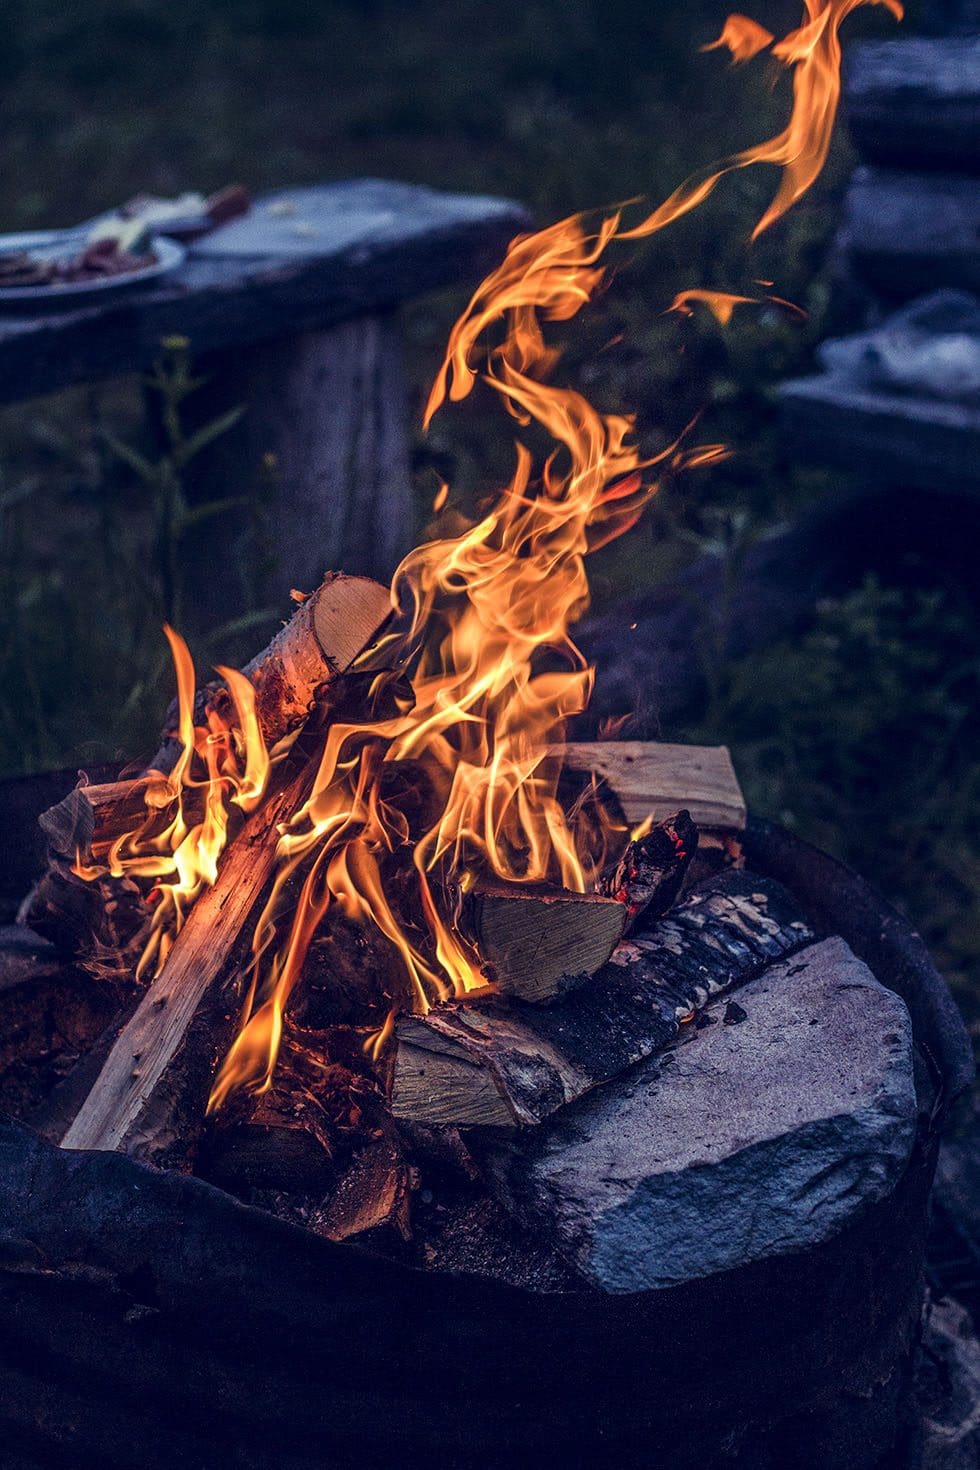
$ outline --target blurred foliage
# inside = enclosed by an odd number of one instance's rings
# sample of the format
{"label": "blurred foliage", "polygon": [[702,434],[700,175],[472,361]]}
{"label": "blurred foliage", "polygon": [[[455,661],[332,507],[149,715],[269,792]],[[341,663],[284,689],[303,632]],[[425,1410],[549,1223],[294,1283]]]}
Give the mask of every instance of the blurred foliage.
{"label": "blurred foliage", "polygon": [[[426,5],[374,0],[222,0],[177,6],[158,0],[7,0],[0,66],[0,116],[6,164],[0,183],[0,219],[7,230],[74,223],[143,190],[165,193],[242,181],[254,189],[369,174],[520,197],[543,223],[580,208],[667,194],[688,172],[776,130],[785,114],[787,86],[762,59],[743,69],[698,48],[718,35],[727,7],[719,0],[651,5],[645,0],[431,0]],[[975,716],[977,637],[971,610],[954,588],[902,590],[874,585],[824,611],[804,638],[731,666],[704,648],[711,698],[687,734],[731,743],[753,803],[870,872],[913,914],[954,979],[979,991],[980,860]],[[636,411],[644,446],[662,448],[699,411],[698,435],[733,445],[733,459],[664,496],[632,535],[596,558],[592,587],[599,602],[667,575],[707,546],[723,552],[733,569],[751,537],[823,493],[829,482],[787,463],[776,434],[771,385],[806,367],[833,309],[825,262],[852,156],[840,129],[825,172],[805,202],[750,250],[745,237],[776,184],[770,169],[730,177],[705,207],[640,249],[618,255],[612,288],[568,337],[561,372],[607,408]],[[139,384],[115,384],[0,413],[0,768],[11,772],[135,755],[151,746],[170,690],[159,621],[180,614],[180,546],[189,512],[181,487],[180,406],[192,372],[177,363],[177,432],[145,429]],[[462,412],[442,413],[414,449],[421,527],[441,476],[465,509],[510,476],[512,427],[476,396]],[[805,325],[774,308],[739,313],[727,333],[701,312],[689,321],[662,314],[678,290],[699,285],[757,294],[759,277],[809,312]],[[414,419],[463,292],[408,304],[404,314]],[[196,654],[236,661],[276,615],[243,604],[238,628],[220,629]],[[745,8],[778,33],[798,22],[796,0],[764,0]],[[894,29],[881,8],[848,19],[845,40]],[[231,487],[216,486],[210,513],[218,548]]]}
{"label": "blurred foliage", "polygon": [[721,669],[710,710],[683,732],[685,739],[731,742],[749,803],[867,874],[911,916],[958,994],[980,1040],[980,849],[980,634],[974,605],[954,589],[886,588],[870,575],[863,587],[820,608],[814,626],[800,639],[776,644]]}

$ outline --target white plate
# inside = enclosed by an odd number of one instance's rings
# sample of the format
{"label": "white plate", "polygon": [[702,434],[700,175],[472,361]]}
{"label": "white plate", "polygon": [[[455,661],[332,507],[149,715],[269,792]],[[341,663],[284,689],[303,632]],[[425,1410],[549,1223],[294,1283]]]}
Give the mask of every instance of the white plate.
{"label": "white plate", "polygon": [[[111,292],[134,287],[168,274],[180,266],[186,258],[186,251],[181,244],[157,235],[151,242],[156,261],[143,269],[117,275],[84,280],[41,285],[0,288],[0,306],[9,307],[20,305],[35,309],[38,305],[55,306],[64,301],[73,304]],[[0,256],[26,251],[40,259],[59,258],[83,250],[88,239],[87,232],[76,234],[65,232],[40,232],[4,235],[0,236]]]}

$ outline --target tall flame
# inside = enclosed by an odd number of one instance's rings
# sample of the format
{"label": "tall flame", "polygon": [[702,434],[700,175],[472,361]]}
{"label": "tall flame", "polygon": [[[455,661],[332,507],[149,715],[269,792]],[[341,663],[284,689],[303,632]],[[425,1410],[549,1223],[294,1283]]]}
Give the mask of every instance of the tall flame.
{"label": "tall flame", "polygon": [[[328,723],[312,793],[279,840],[277,877],[254,936],[251,984],[240,1031],[220,1070],[209,1105],[216,1109],[239,1087],[260,1091],[271,1082],[285,1009],[313,934],[329,910],[381,931],[401,957],[406,984],[391,1006],[426,1009],[435,1001],[487,986],[478,954],[457,928],[453,900],[483,874],[518,883],[552,882],[580,892],[592,888],[615,830],[599,828],[559,799],[560,758],[553,752],[567,720],[587,708],[594,674],[569,632],[589,602],[585,556],[635,524],[665,475],[721,458],[721,445],[684,446],[680,439],[654,461],[640,455],[631,414],[602,414],[580,392],[548,382],[559,353],[545,338],[545,323],[571,321],[604,284],[609,246],[651,236],[702,203],[727,173],[760,162],[782,169],[776,194],[751,233],[754,240],[807,190],[825,161],[840,91],[839,24],[861,3],[881,3],[900,18],[898,0],[806,0],[804,23],[779,42],[747,17],[731,16],[716,43],[740,62],[767,49],[793,73],[793,110],[782,132],[686,180],[660,206],[627,228],[620,208],[596,221],[581,213],[512,242],[501,264],[484,280],[455,325],[425,408],[425,427],[446,400],[462,401],[481,380],[521,428],[543,430],[555,447],[542,461],[519,439],[513,475],[489,513],[458,536],[422,544],[405,558],[393,578],[395,667],[365,673],[369,717],[347,718],[341,709]],[[170,784],[190,781],[192,753],[206,764],[206,811],[198,827],[185,831],[180,816],[150,854],[138,833],[113,853],[111,870],[174,876],[146,963],[162,961],[166,937],[213,872],[225,835],[224,804],[260,801],[269,770],[243,678],[224,671],[236,709],[235,733],[194,731],[192,673],[181,641],[169,633],[178,667],[183,754]],[[724,323],[746,296],[692,289],[674,300],[675,310],[703,301]],[[409,874],[418,913],[405,917],[381,868]],[[228,760],[232,741],[247,753],[243,770]]]}

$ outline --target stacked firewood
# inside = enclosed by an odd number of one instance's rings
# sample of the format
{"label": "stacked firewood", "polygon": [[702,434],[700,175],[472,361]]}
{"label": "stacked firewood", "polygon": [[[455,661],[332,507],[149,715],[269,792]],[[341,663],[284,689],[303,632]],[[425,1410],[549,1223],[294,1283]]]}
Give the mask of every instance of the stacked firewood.
{"label": "stacked firewood", "polygon": [[[204,1115],[217,1061],[235,1035],[246,985],[247,946],[276,865],[277,835],[310,793],[330,709],[356,696],[357,668],[390,666],[400,652],[387,624],[388,591],[366,579],[331,576],[245,671],[256,692],[256,713],[267,748],[296,734],[262,803],[233,833],[213,885],[201,892],[155,979],[133,990],[132,1008],[60,1137],[67,1148],[121,1150],[142,1161],[206,1173],[246,1197],[270,1198],[335,1240],[386,1230],[409,1239],[418,1158],[441,1158],[468,1180],[477,1173],[467,1143],[472,1130],[535,1128],[556,1111],[671,1043],[712,997],[741,983],[813,938],[798,910],[780,886],[740,872],[739,841],[746,811],[726,750],[611,741],[564,747],[565,768],[597,789],[625,829],[641,833],[613,858],[596,891],[586,894],[532,885],[479,882],[463,897],[455,895],[455,924],[478,948],[488,988],[420,1014],[402,1013],[375,1058],[363,1046],[387,1015],[396,958],[383,937],[330,914],[306,956],[304,980],[290,1008],[272,1086],[259,1096],[238,1096],[212,1120]],[[74,869],[104,856],[116,839],[142,821],[167,822],[177,795],[168,780],[181,746],[169,728],[154,759],[142,773],[104,785],[81,785],[40,819],[49,847],[49,870],[32,897],[30,923],[78,954],[96,976],[131,962],[146,927],[146,899],[132,879],[83,884]],[[228,693],[219,681],[198,695],[200,717],[227,707]]]}

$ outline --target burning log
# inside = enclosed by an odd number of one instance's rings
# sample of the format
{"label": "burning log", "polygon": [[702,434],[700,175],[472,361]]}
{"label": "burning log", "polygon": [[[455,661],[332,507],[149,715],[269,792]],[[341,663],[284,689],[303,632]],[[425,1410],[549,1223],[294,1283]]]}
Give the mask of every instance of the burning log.
{"label": "burning log", "polygon": [[[242,670],[254,687],[256,716],[266,746],[270,748],[307,718],[318,689],[346,670],[373,640],[391,611],[389,590],[370,579],[331,572],[313,595],[308,596],[268,646]],[[88,852],[93,844],[106,844],[141,825],[151,810],[171,813],[178,794],[154,772],[167,776],[182,749],[173,728],[166,731],[160,747],[143,776],[99,785],[80,784],[66,798],[42,814],[39,820],[53,854],[73,860],[78,851]],[[198,696],[202,720],[208,706],[223,698],[223,686],[218,682]],[[176,705],[172,705],[168,720],[175,725]]]}
{"label": "burning log", "polygon": [[692,893],[677,909],[647,932],[621,944],[591,982],[550,1007],[529,1007],[497,1001],[440,1006],[423,1016],[405,1016],[397,1023],[391,1110],[396,1117],[427,1124],[529,1126],[666,1045],[709,998],[748,981],[769,964],[796,951],[815,937],[797,905],[779,884],[744,873],[728,872]]}
{"label": "burning log", "polygon": [[[69,954],[81,949],[100,928],[103,898],[98,888],[75,877],[70,867],[78,854],[103,856],[115,839],[140,828],[156,813],[162,826],[173,817],[177,793],[164,777],[171,771],[181,748],[176,736],[168,732],[148,771],[132,779],[92,785],[82,783],[38,819],[49,845],[49,866],[23,907],[25,920]],[[376,636],[391,610],[389,591],[370,579],[330,573],[317,591],[305,601],[264,651],[251,660],[244,671],[256,690],[256,718],[268,749],[308,716],[318,689],[346,670]],[[208,704],[225,698],[222,685],[215,684],[198,696],[199,714],[204,720]],[[184,791],[185,815],[192,818],[195,794],[203,807],[203,792]]]}
{"label": "burning log", "polygon": [[[330,572],[316,591],[304,600],[268,646],[242,669],[254,687],[256,715],[267,749],[303,722],[309,714],[318,688],[346,670],[374,639],[392,610],[389,589],[369,578]],[[168,771],[174,762],[169,750],[174,737],[169,735],[152,766]]]}
{"label": "burning log", "polygon": [[87,853],[97,846],[107,847],[120,836],[139,827],[147,818],[149,810],[155,806],[162,812],[171,808],[176,796],[171,786],[158,775],[146,774],[137,778],[97,784],[81,783],[60,802],[41,814],[38,820],[51,853],[72,860],[78,852]]}
{"label": "burning log", "polygon": [[644,918],[649,922],[667,912],[679,894],[699,842],[699,832],[687,811],[680,811],[675,816],[656,825],[644,837],[630,842],[612,877],[606,883],[607,890],[613,897],[620,897],[627,910],[626,934],[631,933]]}
{"label": "burning log", "polygon": [[469,898],[470,920],[489,979],[495,982],[502,993],[538,1002],[551,1000],[586,980],[606,963],[622,936],[627,915],[626,902],[611,896],[525,889],[515,884],[481,888]]}
{"label": "burning log", "polygon": [[[307,763],[253,814],[225,855],[216,883],[201,894],[184,924],[163,967],[118,1038],[96,1082],[61,1143],[64,1148],[122,1150],[146,1161],[158,1161],[174,1143],[175,1116],[182,1111],[189,1091],[187,1072],[200,1070],[201,1103],[197,1123],[202,1119],[219,1027],[211,1025],[202,1066],[180,1055],[192,1024],[205,998],[212,994],[274,869],[278,826],[292,815],[307,794],[314,768]],[[190,1134],[184,1125],[180,1148],[186,1149]]]}

